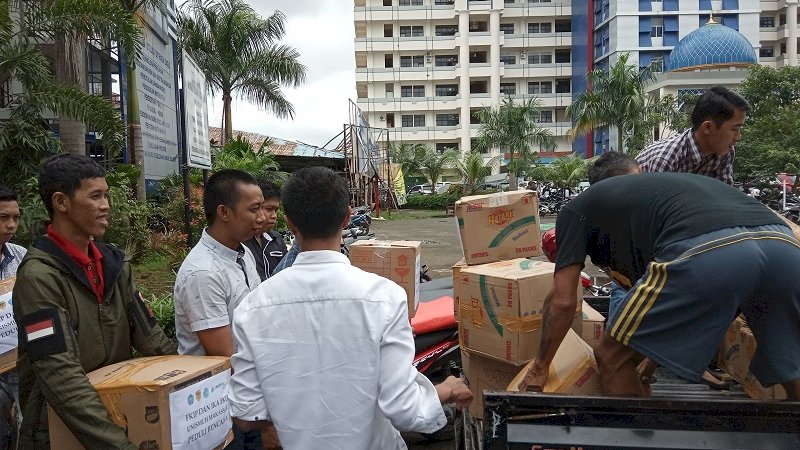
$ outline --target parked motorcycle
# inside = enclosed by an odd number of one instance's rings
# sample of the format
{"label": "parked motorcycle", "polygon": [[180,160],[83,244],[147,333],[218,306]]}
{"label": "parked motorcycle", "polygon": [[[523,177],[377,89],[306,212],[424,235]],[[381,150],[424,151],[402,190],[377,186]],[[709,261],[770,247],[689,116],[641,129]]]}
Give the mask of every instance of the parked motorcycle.
{"label": "parked motorcycle", "polygon": [[348,228],[362,228],[365,234],[369,233],[369,229],[371,225],[372,220],[370,210],[368,207],[364,206],[356,207],[351,209],[351,216]]}

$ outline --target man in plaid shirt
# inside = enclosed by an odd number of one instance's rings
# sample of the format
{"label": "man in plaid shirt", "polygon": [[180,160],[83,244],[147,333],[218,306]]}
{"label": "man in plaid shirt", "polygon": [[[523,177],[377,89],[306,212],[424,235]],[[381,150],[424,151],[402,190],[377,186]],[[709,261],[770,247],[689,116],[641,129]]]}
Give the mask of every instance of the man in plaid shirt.
{"label": "man in plaid shirt", "polygon": [[728,184],[733,184],[733,175],[734,145],[741,137],[741,130],[750,107],[746,100],[738,94],[721,86],[716,86],[707,90],[698,100],[691,114],[692,128],[670,137],[653,143],[646,148],[637,157],[642,172],[687,172],[714,177]]}

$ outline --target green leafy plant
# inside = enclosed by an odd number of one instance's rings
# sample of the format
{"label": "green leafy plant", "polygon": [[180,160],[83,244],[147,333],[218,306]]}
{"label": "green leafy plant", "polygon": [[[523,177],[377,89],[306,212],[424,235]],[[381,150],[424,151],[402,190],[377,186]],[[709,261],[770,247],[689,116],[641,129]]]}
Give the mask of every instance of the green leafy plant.
{"label": "green leafy plant", "polygon": [[169,338],[174,339],[176,338],[175,324],[175,308],[173,294],[171,293],[161,293],[160,295],[152,294],[146,297],[155,316],[158,324]]}

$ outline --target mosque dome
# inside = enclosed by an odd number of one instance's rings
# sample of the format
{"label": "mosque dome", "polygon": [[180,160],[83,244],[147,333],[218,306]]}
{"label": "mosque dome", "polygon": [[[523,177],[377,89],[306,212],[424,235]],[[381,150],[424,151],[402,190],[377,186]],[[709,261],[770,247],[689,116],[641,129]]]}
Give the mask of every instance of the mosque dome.
{"label": "mosque dome", "polygon": [[709,23],[690,33],[678,42],[670,53],[666,71],[685,71],[731,67],[747,67],[757,62],[757,56],[751,43],[744,35],[729,27],[715,23]]}

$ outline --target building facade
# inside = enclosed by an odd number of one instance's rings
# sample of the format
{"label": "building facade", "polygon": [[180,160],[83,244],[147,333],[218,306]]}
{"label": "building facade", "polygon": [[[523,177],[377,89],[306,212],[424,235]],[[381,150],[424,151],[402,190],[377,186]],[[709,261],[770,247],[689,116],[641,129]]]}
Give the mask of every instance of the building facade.
{"label": "building facade", "polygon": [[[577,43],[591,43],[582,49],[573,48],[573,87],[577,93],[586,88],[579,76],[594,68],[602,68],[614,64],[622,53],[631,53],[631,60],[642,68],[650,66],[659,72],[670,66],[669,55],[679,41],[708,23],[712,14],[716,22],[738,32],[748,40],[758,55],[758,62],[777,68],[789,65],[797,65],[798,19],[797,0],[762,1],[756,0],[726,0],[722,1],[698,0],[573,0],[573,11],[583,16],[573,28],[573,41]],[[718,71],[705,71],[705,76],[670,75],[677,83],[686,85],[686,89],[695,89],[689,85],[711,85],[715,84],[736,85],[746,74],[723,73]],[[596,154],[611,148],[610,143],[616,142],[616,130],[605,127],[585,141],[577,140],[577,151],[587,154]],[[659,89],[663,90],[665,77],[660,77]]]}
{"label": "building facade", "polygon": [[556,137],[556,149],[540,149],[570,153],[573,145],[565,136],[571,125],[565,113],[572,99],[573,12],[570,0],[355,0],[355,41],[357,104],[372,127],[388,128],[390,141],[424,144],[439,151],[451,148],[464,152],[470,149],[480,127],[476,114],[482,107],[499,105],[505,96],[512,95],[520,101],[535,96],[540,100],[541,112],[537,120]]}

